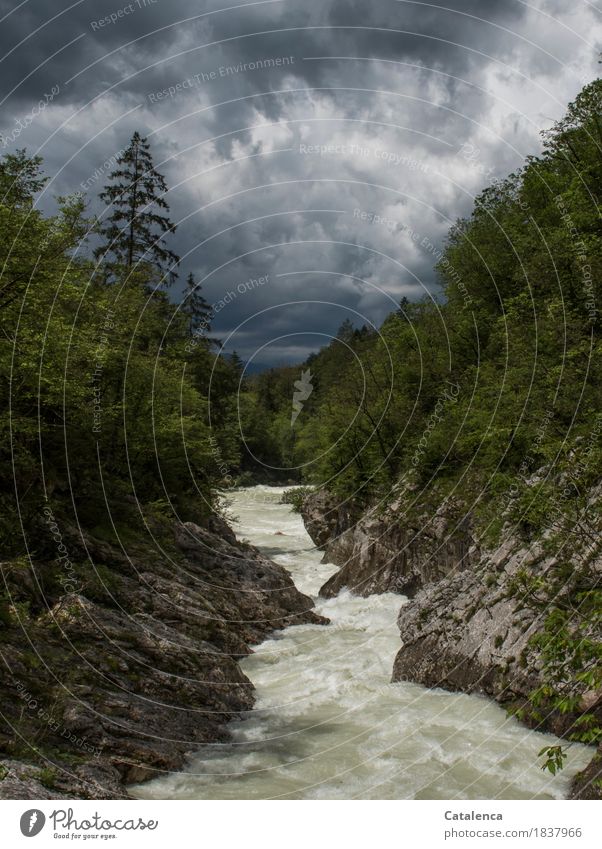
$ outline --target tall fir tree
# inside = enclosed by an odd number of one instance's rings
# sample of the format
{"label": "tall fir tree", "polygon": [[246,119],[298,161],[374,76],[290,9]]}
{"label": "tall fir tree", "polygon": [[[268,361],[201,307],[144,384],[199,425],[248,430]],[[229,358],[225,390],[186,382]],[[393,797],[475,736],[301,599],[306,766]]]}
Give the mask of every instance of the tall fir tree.
{"label": "tall fir tree", "polygon": [[234,349],[228,358],[231,370],[239,384],[241,390],[246,389],[247,384],[244,375],[246,364],[235,349]]}
{"label": "tall fir tree", "polygon": [[136,130],[128,147],[116,161],[118,167],[108,176],[111,181],[99,196],[107,206],[108,214],[100,231],[104,242],[95,251],[95,259],[104,261],[108,266],[120,265],[130,269],[137,264],[150,264],[161,276],[162,282],[171,285],[177,277],[175,270],[180,258],[165,246],[164,234],[175,232],[176,227],[168,218],[169,206],[164,197],[168,190],[165,179],[154,167],[149,143]]}

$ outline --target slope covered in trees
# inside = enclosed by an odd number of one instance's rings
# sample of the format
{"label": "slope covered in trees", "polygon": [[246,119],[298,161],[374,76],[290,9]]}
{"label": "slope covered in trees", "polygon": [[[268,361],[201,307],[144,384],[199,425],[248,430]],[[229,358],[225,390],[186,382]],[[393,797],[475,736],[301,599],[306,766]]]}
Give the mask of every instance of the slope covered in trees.
{"label": "slope covered in trees", "polygon": [[[303,476],[307,482],[326,484],[342,497],[372,501],[386,495],[404,474],[416,487],[452,487],[461,474],[464,490],[491,496],[507,485],[509,477],[553,462],[559,469],[581,441],[593,440],[583,484],[592,483],[600,472],[599,418],[602,413],[600,388],[602,235],[599,206],[602,189],[602,82],[588,85],[569,108],[566,118],[545,136],[543,155],[530,158],[521,170],[485,189],[476,199],[472,216],[452,227],[438,268],[443,297],[402,304],[376,331],[346,329],[330,345],[295,368],[277,369],[254,379],[246,426],[252,435],[256,407],[284,417],[290,408],[293,380],[310,367],[316,388],[296,423],[294,446],[287,451],[292,464],[307,464]],[[526,525],[536,520],[536,507],[523,517]]]}
{"label": "slope covered in trees", "polygon": [[[40,162],[22,154],[6,157],[0,166],[2,302],[3,335],[0,347],[0,373],[4,413],[1,420],[2,537],[4,554],[23,552],[23,533],[36,553],[42,544],[37,526],[42,506],[56,502],[56,510],[68,512],[86,526],[104,523],[115,504],[169,502],[183,519],[211,511],[217,504],[216,488],[225,467],[238,465],[238,443],[231,439],[233,408],[229,362],[221,360],[211,387],[216,413],[210,430],[208,405],[209,377],[217,357],[205,337],[194,337],[189,310],[170,303],[162,289],[153,285],[154,265],[137,256],[135,263],[111,264],[111,279],[88,258],[83,242],[94,223],[85,219],[82,199],[65,199],[55,216],[45,217],[35,208],[35,196],[44,184]],[[114,249],[120,257],[119,235],[113,235]]]}

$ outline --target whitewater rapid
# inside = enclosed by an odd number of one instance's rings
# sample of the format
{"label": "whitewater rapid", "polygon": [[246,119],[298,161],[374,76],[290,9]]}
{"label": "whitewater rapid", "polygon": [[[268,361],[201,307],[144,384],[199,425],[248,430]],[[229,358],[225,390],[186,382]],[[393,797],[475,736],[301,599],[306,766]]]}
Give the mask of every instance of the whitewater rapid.
{"label": "whitewater rapid", "polygon": [[316,611],[332,620],[329,626],[305,625],[289,627],[262,643],[240,664],[256,688],[256,707],[242,719],[231,723],[232,742],[205,746],[191,755],[186,769],[131,789],[136,798],[217,799],[500,799],[562,798],[573,774],[587,764],[592,754],[585,746],[571,745],[566,768],[555,778],[540,770],[538,752],[543,746],[561,743],[555,736],[529,731],[486,698],[429,689],[410,683],[390,683],[394,657],[401,645],[396,620],[403,597],[390,593],[361,599],[343,591],[336,599],[319,599],[318,590],[336,568],[320,563],[321,553],[315,550],[299,516],[279,502],[284,488],[261,486],[241,489],[230,498],[236,533],[259,547],[265,554],[287,568],[298,588],[316,599]]}

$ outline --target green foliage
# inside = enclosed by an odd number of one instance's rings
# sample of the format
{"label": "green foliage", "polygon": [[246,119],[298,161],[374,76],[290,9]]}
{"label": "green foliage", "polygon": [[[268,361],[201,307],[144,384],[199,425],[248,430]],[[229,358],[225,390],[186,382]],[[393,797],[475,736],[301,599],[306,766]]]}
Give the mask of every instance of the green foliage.
{"label": "green foliage", "polygon": [[297,487],[293,489],[286,490],[281,497],[281,503],[286,504],[290,504],[292,507],[292,511],[296,513],[301,513],[302,505],[305,499],[314,491],[313,487],[303,486],[305,487]]}
{"label": "green foliage", "polygon": [[537,757],[545,757],[545,760],[542,766],[542,770],[547,770],[553,775],[563,768],[567,755],[561,746],[550,746],[542,748]]}
{"label": "green foliage", "polygon": [[49,767],[44,767],[46,768],[41,769],[38,777],[41,784],[47,788],[52,789],[55,787],[57,778],[57,771]]}
{"label": "green foliage", "polygon": [[[58,213],[46,218],[35,208],[35,193],[44,185],[39,159],[20,154],[0,161],[0,220],[4,237],[0,245],[0,298],[3,307],[0,346],[0,391],[5,412],[0,418],[0,543],[4,558],[22,554],[25,545],[38,556],[57,557],[56,546],[43,515],[50,504],[60,526],[66,522],[89,529],[107,523],[127,507],[142,512],[145,505],[163,500],[180,518],[199,518],[213,510],[226,465],[238,468],[241,442],[231,433],[236,408],[229,389],[235,380],[234,366],[203,345],[192,344],[189,319],[159,291],[148,295],[153,273],[145,263],[136,268],[111,260],[110,273],[101,273],[85,256],[85,236],[91,225],[83,216],[82,199],[59,199]],[[4,621],[9,614],[0,600],[0,618]],[[208,398],[211,372],[217,375]],[[215,414],[210,420],[210,400]]]}
{"label": "green foliage", "polygon": [[205,344],[209,344],[208,334],[211,328],[212,309],[202,294],[201,289],[201,284],[197,283],[192,272],[187,277],[182,304],[182,310],[189,322],[188,329],[191,336],[205,339]]}

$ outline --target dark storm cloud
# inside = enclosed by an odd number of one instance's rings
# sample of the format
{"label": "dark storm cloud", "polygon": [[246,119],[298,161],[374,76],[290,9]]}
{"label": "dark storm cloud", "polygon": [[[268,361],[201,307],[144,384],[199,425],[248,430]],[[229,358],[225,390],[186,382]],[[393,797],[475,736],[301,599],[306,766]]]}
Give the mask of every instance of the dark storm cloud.
{"label": "dark storm cloud", "polygon": [[[63,98],[65,102],[86,102],[91,96],[127,77],[127,93],[141,95],[170,83],[178,73],[196,73],[215,62],[245,62],[262,53],[298,56],[297,75],[311,84],[330,86],[334,68],[315,62],[302,62],[303,57],[344,55],[419,62],[428,67],[440,67],[453,77],[493,52],[503,59],[506,32],[498,27],[517,27],[526,7],[512,0],[481,2],[450,2],[445,9],[407,0],[375,3],[334,0],[333,4],[312,0],[302,5],[270,0],[221,9],[184,0],[172,3],[161,0],[82,0],[73,4],[25,2],[9,15],[13,4],[0,3],[3,19],[3,43],[15,52],[3,64],[3,94],[14,89],[13,100],[36,98],[48,80],[62,85],[70,81]],[[236,90],[261,90],[261,75],[239,77]]]}
{"label": "dark storm cloud", "polygon": [[[3,54],[0,64],[3,103],[0,127],[6,149],[26,146],[43,154],[52,180],[48,193],[65,193],[85,187],[92,203],[111,167],[111,158],[138,128],[151,142],[155,160],[169,180],[172,217],[180,223],[173,247],[183,256],[182,271],[194,270],[214,305],[230,290],[235,296],[215,313],[214,325],[220,336],[242,324],[231,345],[248,355],[274,335],[290,332],[333,333],[352,308],[357,321],[380,321],[403,293],[415,298],[435,288],[434,265],[445,233],[455,218],[469,211],[474,194],[495,176],[502,176],[538,147],[538,128],[561,114],[563,105],[595,71],[599,24],[589,6],[565,13],[560,5],[542,1],[539,10],[515,0],[451,0],[442,6],[408,0],[322,0],[220,4],[201,4],[186,0],[85,0],[73,3],[0,2]],[[290,355],[315,343],[307,336],[268,347],[265,356]],[[59,92],[34,115],[37,103],[55,87]],[[244,289],[246,282],[267,275],[270,284]],[[296,307],[271,307],[298,300],[308,302]],[[333,301],[337,307],[316,306],[315,301]]]}

